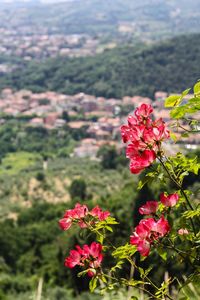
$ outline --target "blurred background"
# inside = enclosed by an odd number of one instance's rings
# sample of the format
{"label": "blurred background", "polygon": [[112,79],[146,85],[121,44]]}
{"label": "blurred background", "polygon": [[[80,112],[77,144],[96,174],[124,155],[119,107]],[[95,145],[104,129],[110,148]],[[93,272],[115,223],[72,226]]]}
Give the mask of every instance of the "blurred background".
{"label": "blurred background", "polygon": [[[142,102],[153,104],[155,118],[161,117],[169,124],[169,111],[164,108],[164,99],[171,93],[178,93],[194,84],[200,77],[200,0],[194,0],[145,0],[141,1],[131,0],[46,0],[6,1],[0,0],[0,223],[0,300],[68,300],[129,299],[133,295],[137,296],[137,292],[122,290],[101,296],[98,291],[94,294],[88,293],[88,280],[76,277],[78,269],[68,270],[63,266],[64,259],[76,243],[82,244],[92,241],[92,237],[82,236],[76,227],[63,234],[58,226],[58,220],[62,217],[65,210],[73,207],[76,202],[85,203],[91,208],[98,204],[103,208],[111,211],[120,223],[111,239],[118,245],[128,242],[131,230],[139,222],[138,207],[148,200],[156,199],[163,188],[157,181],[139,191],[137,189],[138,182],[144,175],[136,176],[130,174],[120,135],[120,126],[131,111]],[[199,154],[200,136],[186,136],[180,143],[179,139],[183,132],[178,131],[178,143],[165,145],[168,154],[173,154],[180,150],[191,156]],[[152,280],[163,282],[165,269],[174,275],[183,271],[175,260],[158,269],[160,258],[155,254],[152,259],[155,267],[151,273]],[[199,195],[200,176],[188,176],[184,183],[193,193],[194,202]],[[105,270],[113,263],[112,259],[104,258]],[[196,292],[189,289],[187,293],[191,299],[197,299]],[[129,277],[129,269],[126,265],[121,275]],[[168,193],[174,188],[169,183]],[[144,264],[148,265],[148,258]]]}

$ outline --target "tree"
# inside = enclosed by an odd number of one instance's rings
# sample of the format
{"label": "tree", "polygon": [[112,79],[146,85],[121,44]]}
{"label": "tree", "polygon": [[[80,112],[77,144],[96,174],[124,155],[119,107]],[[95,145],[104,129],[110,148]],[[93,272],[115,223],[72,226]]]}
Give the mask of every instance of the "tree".
{"label": "tree", "polygon": [[74,180],[73,180],[70,186],[69,191],[71,198],[72,199],[78,198],[82,200],[85,200],[86,198],[87,193],[86,192],[87,187],[85,181],[82,179],[76,179]]}
{"label": "tree", "polygon": [[69,115],[67,111],[63,111],[62,115],[62,119],[66,121],[67,122],[71,121],[70,120],[70,119]]}
{"label": "tree", "polygon": [[101,147],[99,151],[98,152],[97,156],[101,157],[101,164],[104,169],[115,169],[117,165],[117,160],[116,162],[117,157],[117,153],[115,147],[106,145],[106,146]]}

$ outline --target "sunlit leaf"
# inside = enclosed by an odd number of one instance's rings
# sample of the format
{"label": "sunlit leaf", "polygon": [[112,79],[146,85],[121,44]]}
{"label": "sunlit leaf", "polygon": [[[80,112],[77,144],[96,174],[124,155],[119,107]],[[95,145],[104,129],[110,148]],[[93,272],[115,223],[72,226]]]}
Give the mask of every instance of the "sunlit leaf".
{"label": "sunlit leaf", "polygon": [[181,102],[182,98],[180,95],[173,95],[169,96],[167,99],[166,97],[165,103],[165,107],[172,107],[176,106]]}

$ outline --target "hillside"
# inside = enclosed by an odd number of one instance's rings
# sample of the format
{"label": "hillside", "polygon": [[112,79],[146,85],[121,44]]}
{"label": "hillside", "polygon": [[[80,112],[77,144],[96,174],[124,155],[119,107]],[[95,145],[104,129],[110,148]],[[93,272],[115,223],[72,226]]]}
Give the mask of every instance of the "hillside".
{"label": "hillside", "polygon": [[[192,32],[199,31],[199,14],[200,4],[198,0],[193,0],[189,2],[184,0],[177,1],[173,0],[169,1],[161,0],[145,0],[141,2],[129,0],[77,0],[75,1],[56,1],[56,7],[55,3],[46,5],[42,4],[38,1],[30,1],[26,2],[18,1],[13,1],[12,5],[3,3],[0,12],[0,26],[11,27],[23,26],[29,24],[33,27],[46,27],[53,32],[64,32],[68,34],[73,33],[101,33],[106,31],[106,33],[116,32],[121,22],[129,22],[134,23],[134,30],[138,31],[149,32],[153,35],[162,32],[162,35],[167,33],[173,35],[174,32]],[[14,13],[15,18],[12,17]]]}
{"label": "hillside", "polygon": [[187,87],[191,86],[200,76],[200,70],[199,66],[200,56],[200,34],[196,34],[185,36],[177,37],[155,46],[139,48],[128,46],[107,51],[94,57],[80,58],[73,59],[61,58],[50,59],[42,63],[31,62],[27,67],[2,77],[0,80],[0,89],[9,86],[18,89],[29,89],[35,91],[53,90],[71,94],[82,92],[99,96],[114,97],[121,97],[125,95],[132,95],[136,94],[152,96],[155,90],[162,90],[170,92],[180,91]]}

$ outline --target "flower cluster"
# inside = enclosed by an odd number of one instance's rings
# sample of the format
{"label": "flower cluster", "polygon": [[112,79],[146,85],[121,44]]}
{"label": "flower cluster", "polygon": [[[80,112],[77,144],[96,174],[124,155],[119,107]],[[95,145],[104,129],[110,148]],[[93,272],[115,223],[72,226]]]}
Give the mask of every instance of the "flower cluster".
{"label": "flower cluster", "polygon": [[70,268],[74,268],[76,266],[80,266],[87,270],[87,275],[90,277],[97,275],[100,270],[101,263],[103,259],[102,250],[102,245],[98,243],[94,242],[90,244],[92,245],[84,245],[83,248],[77,245],[76,250],[72,250],[71,249],[70,254],[65,260],[65,266]]}
{"label": "flower cluster", "polygon": [[[162,216],[157,222],[154,218],[149,218],[141,220],[138,226],[136,226],[135,230],[130,238],[130,243],[137,246],[138,251],[140,252],[142,256],[148,256],[150,249],[151,245],[158,239],[163,237],[169,232],[170,228],[168,221]],[[142,215],[152,215],[156,214],[159,206],[159,202],[155,201],[147,201],[144,205],[139,208],[139,213]],[[162,193],[160,196],[160,200],[162,204],[166,207],[171,207],[175,206],[180,196],[176,193],[167,195],[168,194]]]}
{"label": "flower cluster", "polygon": [[148,256],[150,251],[151,245],[158,239],[163,237],[169,232],[170,228],[168,221],[162,216],[157,222],[154,218],[150,218],[144,219],[140,221],[138,226],[136,226],[135,230],[130,238],[130,243],[137,246],[137,250],[139,251],[142,256]]}
{"label": "flower cluster", "polygon": [[59,224],[61,229],[64,230],[68,230],[71,226],[73,223],[78,224],[80,228],[84,228],[89,227],[87,226],[92,223],[94,224],[97,220],[102,221],[106,219],[111,214],[107,211],[102,211],[102,209],[98,206],[97,206],[90,211],[86,205],[82,205],[78,203],[77,203],[74,208],[66,211],[62,219],[59,220]]}
{"label": "flower cluster", "polygon": [[[171,194],[167,195],[166,193],[162,193],[160,196],[160,202],[166,207],[172,207],[176,205],[179,199],[179,195],[176,193]],[[145,204],[139,208],[139,213],[142,215],[148,215],[155,214],[157,211],[159,204],[157,201],[147,201],[146,204]]]}
{"label": "flower cluster", "polygon": [[121,133],[124,144],[125,143],[129,142],[126,151],[126,157],[130,159],[130,169],[133,174],[137,174],[147,167],[152,164],[155,159],[157,154],[160,149],[160,145],[162,141],[169,138],[169,133],[164,122],[161,118],[154,121],[150,118],[151,113],[152,115],[153,110],[152,106],[147,104],[142,104],[135,110],[134,115],[130,115],[128,118],[128,125],[121,125]]}
{"label": "flower cluster", "polygon": [[[83,248],[77,245],[75,250],[71,250],[69,256],[65,260],[65,266],[70,268],[74,268],[75,266],[79,266],[84,267],[87,271],[88,276],[91,277],[96,276],[100,271],[100,266],[103,258],[102,251],[102,245],[98,243],[94,242],[90,245],[84,245]],[[68,230],[73,224],[77,224],[81,228],[94,227],[99,222],[106,220],[110,215],[110,211],[103,211],[98,205],[89,211],[88,206],[77,203],[74,208],[66,211],[62,219],[59,220],[59,225],[62,230]]]}

